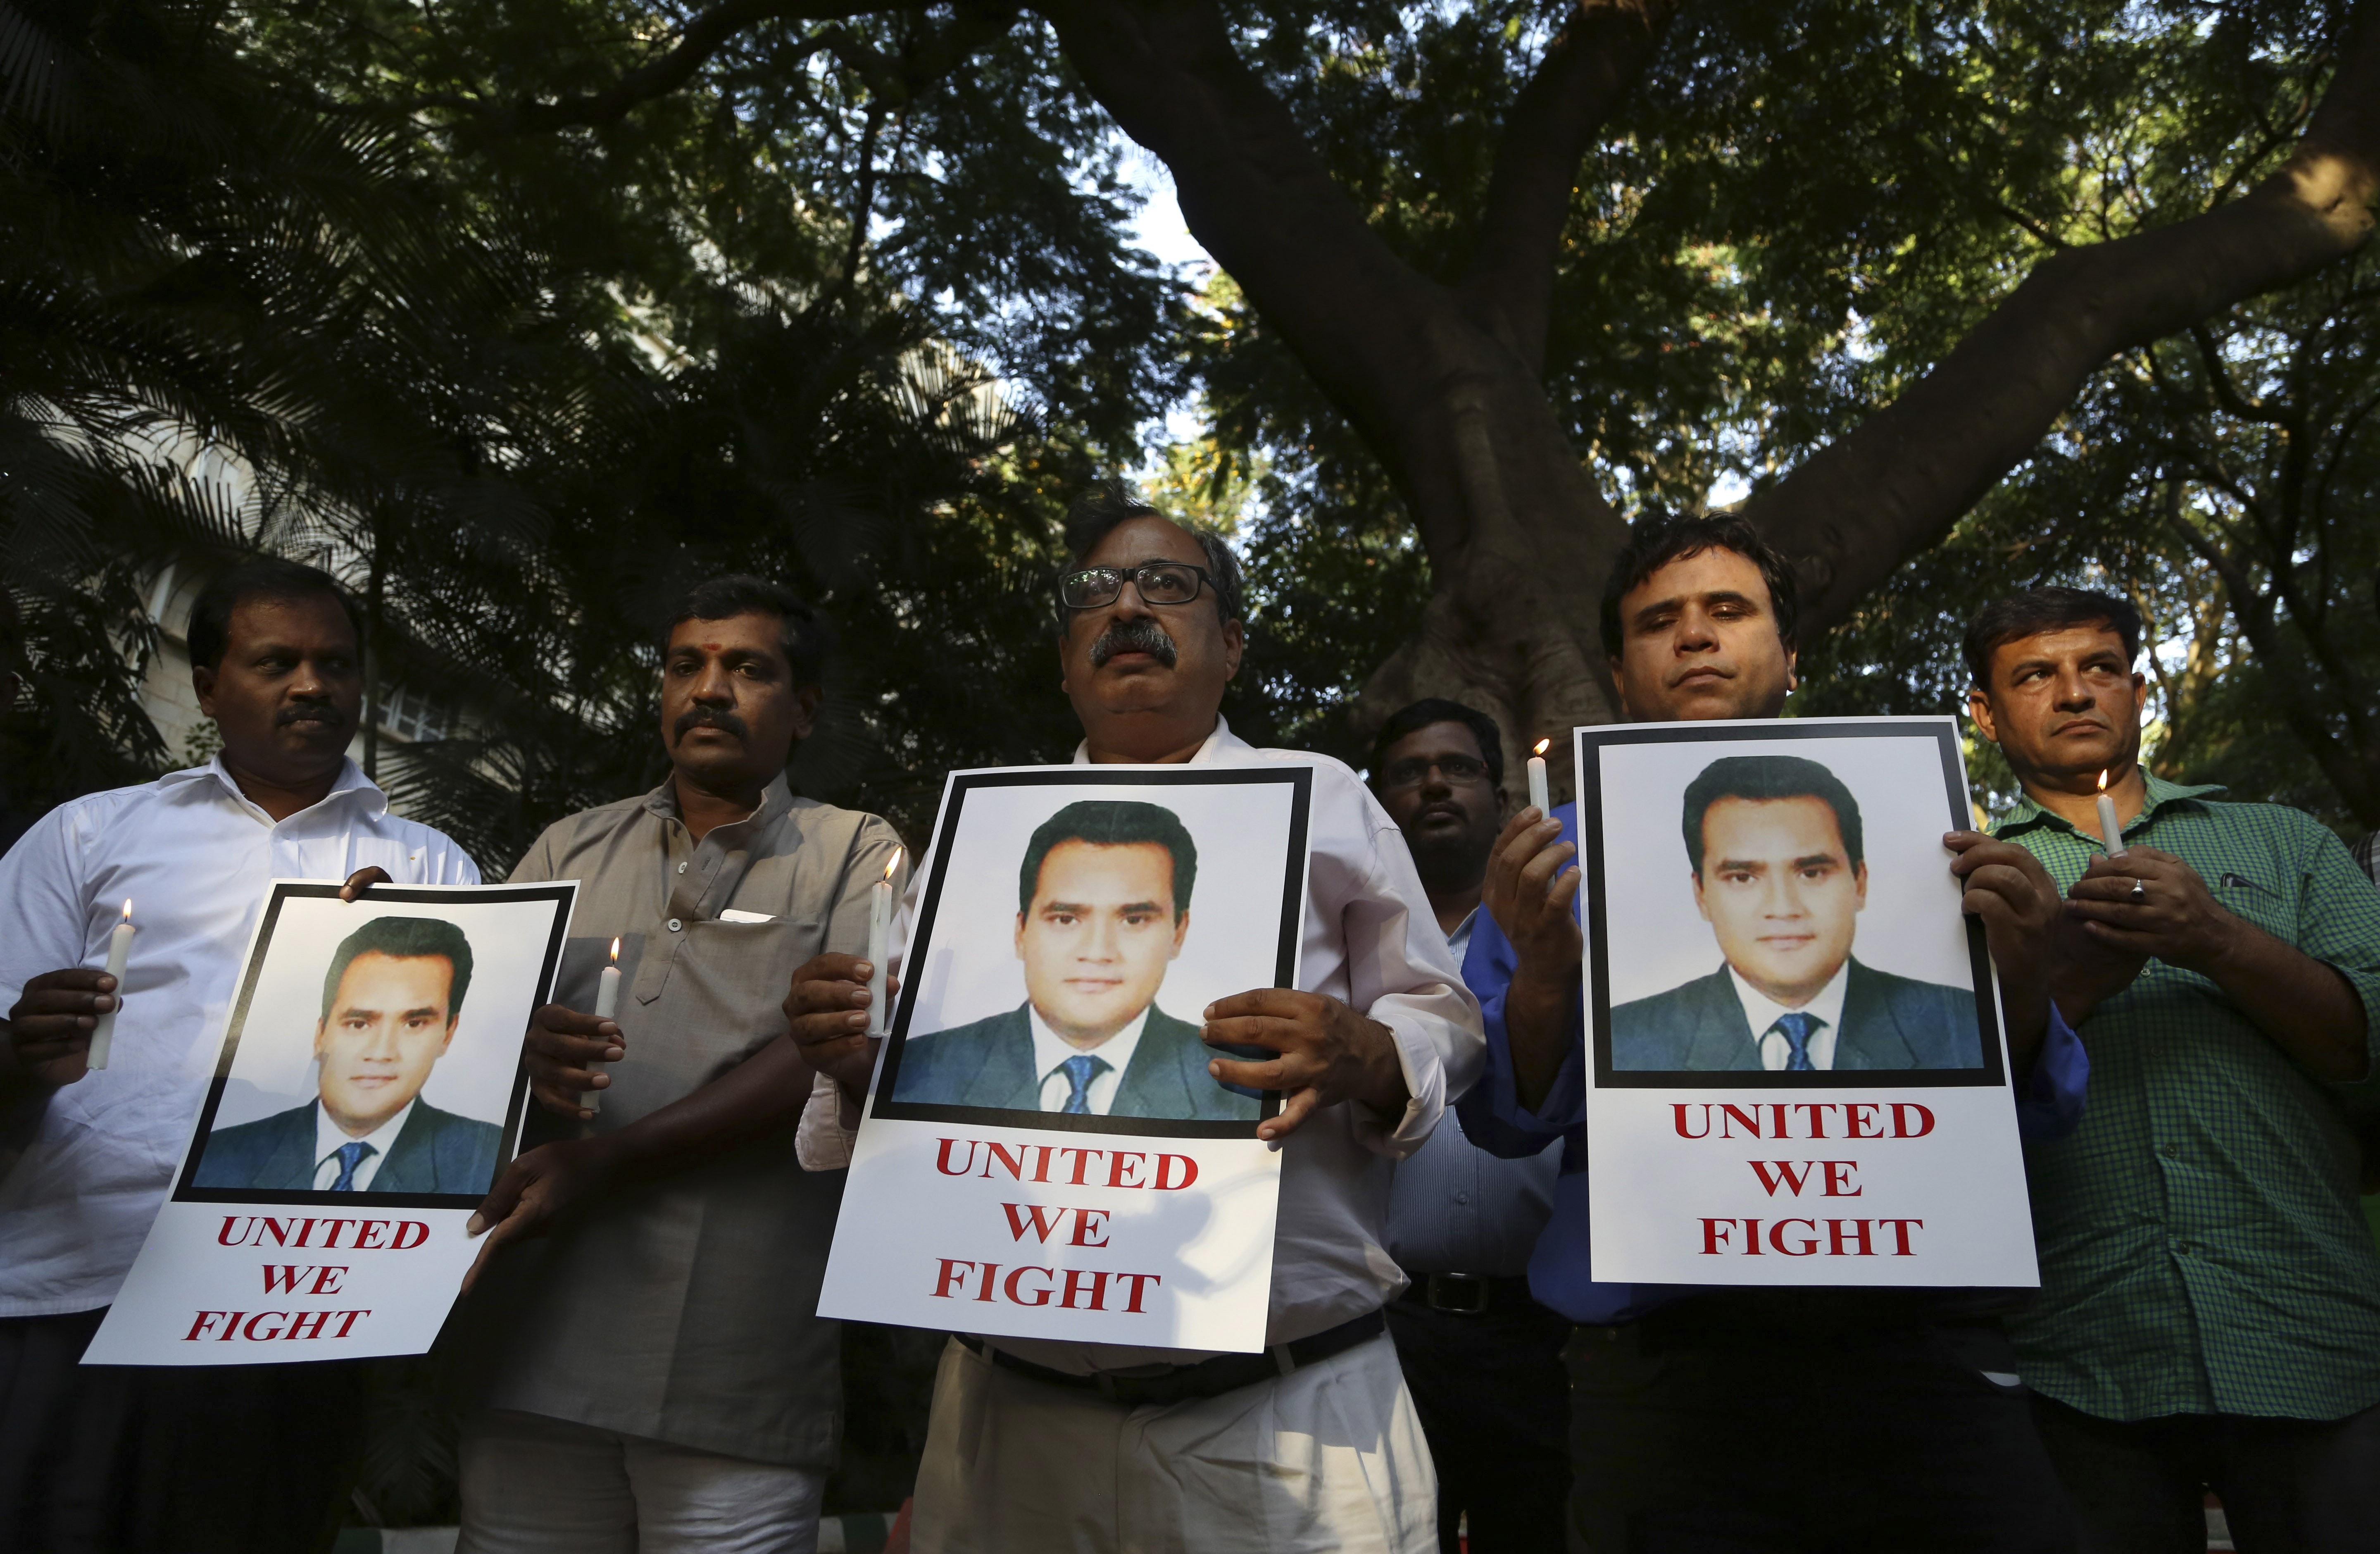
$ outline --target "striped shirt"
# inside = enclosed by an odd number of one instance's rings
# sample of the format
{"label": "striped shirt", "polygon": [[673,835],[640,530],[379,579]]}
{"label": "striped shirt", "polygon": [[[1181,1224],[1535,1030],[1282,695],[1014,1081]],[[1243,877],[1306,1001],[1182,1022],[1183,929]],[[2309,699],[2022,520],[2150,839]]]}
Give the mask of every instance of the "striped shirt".
{"label": "striped shirt", "polygon": [[[2182,787],[2148,775],[2148,805],[2125,831],[2128,845],[2155,847],[2188,862],[2223,907],[2347,975],[2364,1002],[2371,1068],[2362,1082],[2338,1086],[2311,1078],[2207,978],[2152,958],[2128,989],[2100,1004],[2080,1029],[2092,1063],[2091,1105],[2073,1136],[2027,1152],[2044,1287],[2038,1303],[2010,1321],[2027,1383],[2044,1394],[2101,1418],[2131,1420],[2189,1413],[2337,1420],[2380,1402],[2380,1260],[2357,1202],[2357,1149],[2343,1113],[2380,1099],[2380,896],[2336,836],[2302,812],[2278,806],[2210,802],[2213,787]],[[1994,831],[2033,851],[2068,891],[2098,850],[2096,839],[2024,799]]]}

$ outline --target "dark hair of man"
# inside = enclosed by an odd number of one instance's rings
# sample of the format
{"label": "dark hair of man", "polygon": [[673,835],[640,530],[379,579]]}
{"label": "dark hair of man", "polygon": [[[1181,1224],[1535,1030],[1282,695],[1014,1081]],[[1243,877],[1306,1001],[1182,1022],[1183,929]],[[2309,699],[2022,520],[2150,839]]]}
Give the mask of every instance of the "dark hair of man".
{"label": "dark hair of man", "polygon": [[1620,613],[1624,597],[1663,566],[1714,548],[1730,551],[1755,564],[1767,589],[1770,611],[1781,641],[1789,650],[1795,645],[1797,590],[1791,567],[1782,555],[1766,544],[1748,522],[1731,515],[1668,517],[1647,515],[1633,526],[1608,577],[1600,609],[1601,634],[1608,657],[1621,658],[1626,635]]}
{"label": "dark hair of man", "polygon": [[323,985],[322,1014],[328,1019],[340,984],[354,959],[373,953],[394,958],[445,958],[452,967],[447,1012],[450,1024],[459,1014],[473,971],[473,954],[468,939],[460,929],[443,919],[391,916],[372,919],[344,941],[332,959]]}
{"label": "dark hair of man", "polygon": [[1469,727],[1476,740],[1492,785],[1500,786],[1504,766],[1500,727],[1489,715],[1448,698],[1429,698],[1415,701],[1392,714],[1382,727],[1372,747],[1369,762],[1371,783],[1377,791],[1387,750],[1402,739],[1427,727],[1442,722],[1456,722]]}
{"label": "dark hair of man", "polygon": [[[1244,619],[1243,580],[1240,565],[1220,533],[1170,516],[1142,500],[1126,481],[1105,480],[1073,503],[1065,524],[1064,536],[1070,571],[1082,565],[1086,557],[1119,525],[1135,518],[1153,517],[1175,524],[1197,542],[1204,555],[1220,618],[1226,623]],[[1057,631],[1062,637],[1066,632],[1072,612],[1061,602],[1057,607]]]}
{"label": "dark hair of man", "polygon": [[1710,805],[1723,798],[1767,801],[1805,796],[1818,798],[1834,809],[1850,866],[1856,868],[1864,862],[1864,833],[1857,801],[1840,779],[1825,765],[1798,756],[1766,755],[1729,757],[1715,760],[1687,785],[1683,800],[1682,832],[1693,871],[1699,878],[1704,868],[1704,822]]}
{"label": "dark hair of man", "polygon": [[1019,913],[1029,914],[1048,854],[1064,842],[1078,841],[1099,846],[1154,844],[1165,846],[1172,857],[1173,904],[1177,922],[1186,914],[1195,884],[1197,860],[1196,844],[1175,813],[1160,806],[1139,801],[1087,800],[1068,804],[1035,831],[1020,868]]}
{"label": "dark hair of man", "polygon": [[690,589],[662,628],[661,640],[664,652],[676,627],[687,620],[720,621],[748,613],[771,615],[780,620],[782,647],[795,684],[818,685],[837,643],[836,634],[821,615],[790,589],[749,574],[727,574],[710,578]]}
{"label": "dark hair of man", "polygon": [[362,616],[354,601],[334,577],[319,569],[274,556],[258,556],[240,562],[208,583],[194,602],[185,636],[192,664],[218,671],[229,646],[232,617],[240,604],[253,599],[285,601],[327,596],[339,605],[354,629],[360,647],[364,630]]}
{"label": "dark hair of man", "polygon": [[1963,654],[1975,686],[1989,690],[1992,658],[1999,646],[2031,636],[2079,627],[2097,626],[2114,632],[2121,640],[2128,666],[2137,659],[2143,634],[2143,619],[2134,604],[2114,594],[2065,587],[2050,586],[2032,589],[1994,601],[1975,614],[1964,637]]}

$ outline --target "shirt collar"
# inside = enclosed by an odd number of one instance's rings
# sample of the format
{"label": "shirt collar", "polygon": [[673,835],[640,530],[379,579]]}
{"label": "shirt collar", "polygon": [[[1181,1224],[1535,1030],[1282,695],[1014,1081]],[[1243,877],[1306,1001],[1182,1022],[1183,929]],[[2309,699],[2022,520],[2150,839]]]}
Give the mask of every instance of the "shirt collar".
{"label": "shirt collar", "polygon": [[[2164,805],[2192,801],[2227,791],[2221,783],[2189,785],[2171,783],[2143,768],[2143,773],[2147,801],[2140,813],[2124,828],[2127,834],[2150,822]],[[2035,803],[2029,794],[2021,794],[2018,801],[1992,830],[1995,836],[2004,836],[2038,826],[2072,832],[2076,830],[2069,822]]]}
{"label": "shirt collar", "polygon": [[1449,936],[1449,943],[1456,965],[1460,967],[1465,957],[1469,942],[1482,908],[1475,907]]}
{"label": "shirt collar", "polygon": [[[1755,1044],[1788,1009],[1756,989],[1730,964],[1727,971],[1744,1012],[1752,1038]],[[1840,1031],[1851,960],[1849,955],[1828,983],[1801,1011],[1815,1017],[1826,1029]]]}
{"label": "shirt collar", "polygon": [[[387,813],[387,797],[351,758],[343,759],[340,771],[323,800],[298,814],[305,815],[341,801],[361,805],[368,819],[378,819]],[[244,794],[217,754],[204,765],[170,772],[156,780],[162,791],[212,781],[236,803],[261,818],[268,826],[277,823]]]}
{"label": "shirt collar", "polygon": [[371,1152],[362,1159],[377,1159],[384,1161],[419,1100],[418,1095],[385,1123],[361,1139],[352,1139],[331,1119],[318,1098],[315,1107],[317,1123],[314,1165],[317,1170],[342,1147],[354,1141],[370,1146]]}
{"label": "shirt collar", "polygon": [[[793,802],[788,777],[781,771],[766,786],[759,808],[743,819],[715,828],[710,835],[732,832],[732,828],[764,829],[789,811]],[[666,778],[644,798],[643,806],[648,811],[670,819],[678,819],[680,816],[673,775]]]}
{"label": "shirt collar", "polygon": [[1027,1009],[1035,1051],[1037,1085],[1044,1082],[1067,1060],[1083,1054],[1098,1058],[1120,1077],[1127,1070],[1150,1013],[1147,1006],[1113,1036],[1094,1049],[1082,1049],[1065,1041],[1050,1027],[1028,999]]}
{"label": "shirt collar", "polygon": [[[1251,747],[1231,732],[1226,720],[1219,714],[1213,730],[1185,764],[1197,765],[1227,764],[1233,761],[1243,753],[1253,751]],[[1079,742],[1072,759],[1072,765],[1089,765],[1087,743],[1086,739]]]}

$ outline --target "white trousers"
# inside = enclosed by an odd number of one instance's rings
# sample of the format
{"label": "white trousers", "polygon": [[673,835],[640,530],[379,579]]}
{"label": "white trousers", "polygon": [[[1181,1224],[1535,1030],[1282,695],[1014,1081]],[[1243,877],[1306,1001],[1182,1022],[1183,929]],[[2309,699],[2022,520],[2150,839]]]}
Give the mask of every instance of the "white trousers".
{"label": "white trousers", "polygon": [[456,1554],[816,1554],[823,1473],[735,1458],[533,1414],[483,1410],[465,1420],[459,1451],[462,1528]]}
{"label": "white trousers", "polygon": [[941,1360],[914,1511],[912,1554],[1436,1554],[1436,1480],[1431,1458],[1391,1343],[1384,1335],[1290,1375],[1209,1399],[1132,1408],[1001,1368],[953,1340]]}

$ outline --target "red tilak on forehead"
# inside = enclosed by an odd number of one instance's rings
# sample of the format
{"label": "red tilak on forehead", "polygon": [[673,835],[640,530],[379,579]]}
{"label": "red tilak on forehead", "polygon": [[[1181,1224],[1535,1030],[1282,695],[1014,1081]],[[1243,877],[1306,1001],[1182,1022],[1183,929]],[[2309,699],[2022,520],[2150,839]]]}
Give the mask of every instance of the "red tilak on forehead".
{"label": "red tilak on forehead", "polygon": [[715,643],[703,643],[698,645],[703,651],[710,653],[717,653],[722,650],[722,645]]}

